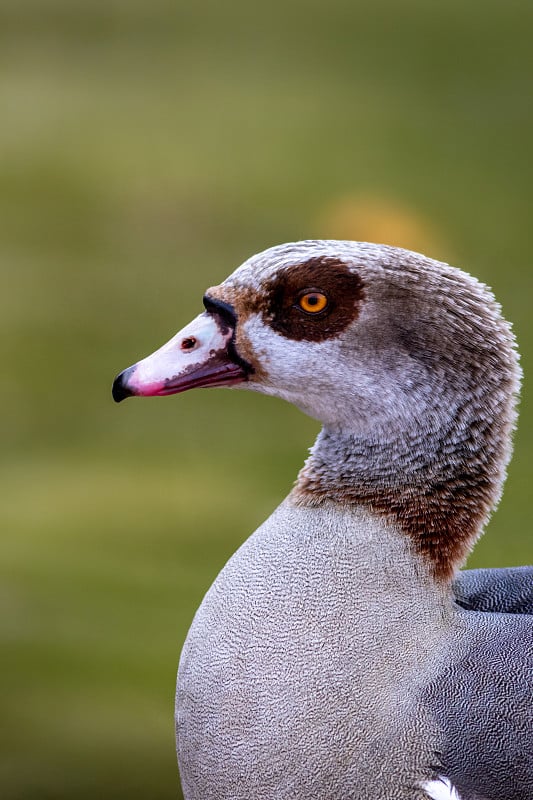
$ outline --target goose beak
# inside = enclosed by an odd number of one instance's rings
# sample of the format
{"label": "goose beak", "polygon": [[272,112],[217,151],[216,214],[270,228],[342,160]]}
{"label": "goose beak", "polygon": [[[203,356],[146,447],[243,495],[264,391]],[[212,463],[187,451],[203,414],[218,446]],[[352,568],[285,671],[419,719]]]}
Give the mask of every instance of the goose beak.
{"label": "goose beak", "polygon": [[235,324],[227,316],[207,311],[197,317],[157,351],[120,373],[114,381],[112,391],[113,398],[117,403],[130,396],[163,396],[182,392],[193,388],[231,386],[246,381],[253,368],[237,354],[234,345]]}

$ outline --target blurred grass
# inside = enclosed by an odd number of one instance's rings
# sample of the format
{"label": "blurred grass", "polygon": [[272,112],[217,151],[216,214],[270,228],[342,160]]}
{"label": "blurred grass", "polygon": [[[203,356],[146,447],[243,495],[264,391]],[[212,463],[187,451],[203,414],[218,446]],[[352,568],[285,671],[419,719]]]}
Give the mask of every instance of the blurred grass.
{"label": "blurred grass", "polygon": [[178,794],[172,724],[174,677],[181,644],[202,595],[226,559],[287,492],[318,427],[284,404],[243,392],[215,391],[114,407],[108,393],[113,375],[164,341],[199,310],[203,289],[221,280],[248,255],[279,241],[326,236],[377,239],[411,247],[462,266],[493,286],[518,334],[527,381],[516,452],[502,506],[471,560],[472,566],[533,562],[529,520],[531,419],[527,377],[533,370],[531,185],[533,8],[527,1],[430,4],[421,0],[349,2],[198,3],[4,0],[0,12],[0,325],[2,348],[2,539],[1,544],[4,732],[0,778],[2,796],[14,800],[80,798],[170,798]]}

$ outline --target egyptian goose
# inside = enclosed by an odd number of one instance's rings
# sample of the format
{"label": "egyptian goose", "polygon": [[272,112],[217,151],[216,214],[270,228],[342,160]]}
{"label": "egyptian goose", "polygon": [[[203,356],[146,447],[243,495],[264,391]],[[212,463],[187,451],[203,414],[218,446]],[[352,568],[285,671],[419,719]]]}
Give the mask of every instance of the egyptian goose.
{"label": "egyptian goose", "polygon": [[194,619],[181,655],[176,696],[177,749],[185,800],[439,800],[530,800],[533,795],[533,618],[524,612],[532,609],[531,571],[458,573],[499,498],[510,453],[519,375],[513,335],[489,289],[462,271],[406,250],[365,243],[330,241],[307,241],[278,246],[252,257],[204,297],[205,311],[159,350],[118,375],[112,391],[117,402],[130,395],[168,395],[196,387],[232,386],[283,397],[324,425],[291,493],[229,561],[208,591]]}

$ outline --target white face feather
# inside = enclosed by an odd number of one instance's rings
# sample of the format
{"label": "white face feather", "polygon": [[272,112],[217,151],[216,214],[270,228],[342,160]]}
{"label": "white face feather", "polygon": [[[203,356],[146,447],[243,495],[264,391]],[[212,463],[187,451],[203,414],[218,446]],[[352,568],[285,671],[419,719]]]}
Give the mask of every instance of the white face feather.
{"label": "white face feather", "polygon": [[[290,339],[277,333],[255,313],[242,324],[243,333],[259,359],[263,371],[258,381],[251,376],[247,387],[259,392],[284,399],[327,426],[357,433],[383,429],[393,419],[403,419],[406,425],[422,412],[430,412],[431,393],[421,385],[415,405],[410,391],[414,382],[421,383],[417,369],[399,354],[395,362],[391,360],[386,368],[365,335],[354,336],[354,331],[349,330],[335,338],[319,342]],[[357,324],[364,329],[364,311]]]}

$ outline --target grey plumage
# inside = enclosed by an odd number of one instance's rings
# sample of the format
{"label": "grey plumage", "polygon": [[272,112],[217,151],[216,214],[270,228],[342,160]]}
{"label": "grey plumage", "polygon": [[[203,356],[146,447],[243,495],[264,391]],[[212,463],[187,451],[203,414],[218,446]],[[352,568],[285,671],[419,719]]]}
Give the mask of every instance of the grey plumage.
{"label": "grey plumage", "polygon": [[517,614],[533,614],[533,567],[523,567],[467,570],[459,572],[453,583],[453,590],[458,604],[464,608],[476,611],[482,611]]}
{"label": "grey plumage", "polygon": [[458,571],[499,499],[510,451],[520,373],[512,333],[490,291],[465,273],[412,252],[365,243],[318,241],[282,245],[253,257],[206,295],[206,311],[157,352],[117,377],[113,396],[169,394],[197,386],[234,385],[285,398],[324,424],[292,493],[227,563],[202,602],[182,650],[176,695],[176,732],[182,784],[186,800],[453,800],[524,800],[533,796],[533,569]]}
{"label": "grey plumage", "polygon": [[405,552],[406,540],[358,509],[339,512],[333,503],[313,510],[296,507],[289,499],[245,542],[220,573],[198,610],[181,656],[176,699],[176,723],[181,780],[186,799],[262,800],[347,799],[398,800],[427,797],[416,784],[432,775],[435,751],[439,748],[438,723],[416,697],[416,690],[445,658],[447,647],[439,632],[443,613],[448,617],[446,592],[433,592],[429,577],[421,582]]}
{"label": "grey plumage", "polygon": [[460,640],[452,640],[453,650],[423,695],[424,706],[432,711],[442,730],[442,741],[438,754],[438,771],[450,778],[463,800],[531,800],[533,793],[533,639],[531,618],[520,614],[498,614],[464,611],[460,617],[464,632]]}

